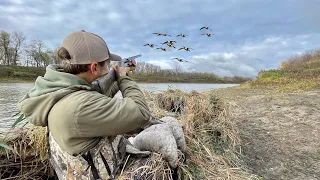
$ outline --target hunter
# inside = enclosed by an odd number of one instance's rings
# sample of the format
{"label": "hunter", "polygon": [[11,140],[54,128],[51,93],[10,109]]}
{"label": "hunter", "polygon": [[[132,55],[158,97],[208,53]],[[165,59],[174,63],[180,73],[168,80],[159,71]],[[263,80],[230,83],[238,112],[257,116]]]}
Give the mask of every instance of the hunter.
{"label": "hunter", "polygon": [[[98,35],[83,30],[81,31],[73,32],[64,39],[61,46],[57,52],[63,63],[56,65],[49,65],[46,69],[45,75],[36,79],[34,88],[27,93],[18,104],[18,108],[32,124],[48,128],[49,149],[50,161],[59,179],[115,179],[119,171],[120,165],[126,152],[125,147],[125,139],[121,135],[135,130],[144,125],[149,121],[151,117],[149,109],[143,93],[140,89],[135,81],[128,77],[128,72],[135,70],[136,66],[130,67],[120,67],[116,65],[110,66],[110,61],[121,61],[121,57],[111,53],[105,41]],[[94,90],[91,85],[93,81],[98,80],[109,72],[110,68],[114,69],[116,73],[116,83],[105,92],[101,93]],[[113,96],[120,90],[124,98],[117,98]]]}

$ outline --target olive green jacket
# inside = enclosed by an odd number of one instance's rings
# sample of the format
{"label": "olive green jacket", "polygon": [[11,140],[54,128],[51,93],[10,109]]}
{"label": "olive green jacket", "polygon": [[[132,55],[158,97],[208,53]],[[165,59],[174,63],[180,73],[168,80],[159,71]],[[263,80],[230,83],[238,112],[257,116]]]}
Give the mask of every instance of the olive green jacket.
{"label": "olive green jacket", "polygon": [[[18,108],[26,117],[31,123],[37,126],[48,126],[54,138],[61,148],[73,156],[85,152],[97,144],[101,137],[119,135],[137,129],[146,123],[150,118],[150,112],[143,94],[136,82],[127,76],[120,77],[117,81],[116,85],[112,90],[114,91],[109,94],[111,97],[94,91],[86,81],[79,77],[71,74],[65,73],[56,65],[49,65],[46,69],[45,77],[38,77],[35,82],[35,86],[18,102]],[[112,98],[119,88],[122,93],[124,99]]]}

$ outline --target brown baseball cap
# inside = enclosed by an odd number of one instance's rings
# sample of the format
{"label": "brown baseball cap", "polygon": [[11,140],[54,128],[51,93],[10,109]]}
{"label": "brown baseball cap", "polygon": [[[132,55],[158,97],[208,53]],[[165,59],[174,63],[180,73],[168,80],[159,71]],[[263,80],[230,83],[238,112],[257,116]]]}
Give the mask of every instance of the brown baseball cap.
{"label": "brown baseball cap", "polygon": [[119,61],[123,59],[118,55],[110,53],[109,49],[105,41],[99,36],[95,34],[82,30],[80,31],[74,32],[70,34],[66,37],[62,43],[61,47],[63,47],[68,51],[71,58],[70,61],[71,64],[89,64],[95,62],[99,62],[104,61],[109,59],[111,61]]}

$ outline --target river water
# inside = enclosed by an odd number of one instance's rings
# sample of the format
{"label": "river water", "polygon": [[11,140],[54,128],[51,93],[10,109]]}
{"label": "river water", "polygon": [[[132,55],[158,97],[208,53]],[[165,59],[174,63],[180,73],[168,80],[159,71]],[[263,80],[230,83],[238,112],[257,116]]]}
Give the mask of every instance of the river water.
{"label": "river water", "polygon": [[[17,117],[11,117],[18,112],[16,105],[20,98],[21,98],[33,87],[34,83],[0,83],[0,132],[7,131]],[[202,92],[217,88],[220,88],[236,86],[239,84],[203,84],[169,83],[140,83],[138,84],[141,88],[151,92],[159,92],[164,91],[169,89],[180,89],[184,91],[189,92],[193,90],[200,92]]]}

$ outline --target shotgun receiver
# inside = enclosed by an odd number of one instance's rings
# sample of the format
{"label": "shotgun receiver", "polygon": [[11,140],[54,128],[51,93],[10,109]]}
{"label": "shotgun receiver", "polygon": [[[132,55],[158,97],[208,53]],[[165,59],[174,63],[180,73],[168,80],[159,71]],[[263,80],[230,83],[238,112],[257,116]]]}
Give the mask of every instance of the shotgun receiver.
{"label": "shotgun receiver", "polygon": [[[101,93],[105,94],[107,90],[111,88],[116,79],[116,74],[115,70],[111,68],[108,74],[100,78],[99,79],[92,82],[92,88],[97,91]],[[141,54],[123,59],[120,61],[116,63],[121,67],[129,67],[133,66],[135,59],[142,56]]]}

